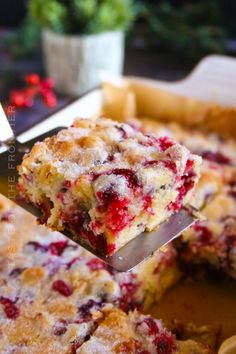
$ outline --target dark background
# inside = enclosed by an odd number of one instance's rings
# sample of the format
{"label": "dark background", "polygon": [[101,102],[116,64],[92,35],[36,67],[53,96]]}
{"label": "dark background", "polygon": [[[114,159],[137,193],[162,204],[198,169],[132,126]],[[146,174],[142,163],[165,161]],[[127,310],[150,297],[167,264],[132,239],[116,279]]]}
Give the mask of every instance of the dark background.
{"label": "dark background", "polygon": [[[27,12],[27,0],[0,0],[0,27],[16,27],[20,25]],[[229,32],[232,36],[236,36],[236,0],[209,0],[209,1],[214,1],[219,4],[222,11],[222,26],[226,26],[228,28]],[[177,7],[180,7],[184,4],[192,3],[196,2],[196,0],[190,1],[188,0],[169,0],[168,2],[172,4]],[[157,4],[161,2],[161,0],[144,0],[139,2]],[[201,0],[197,0],[198,2],[201,2]]]}
{"label": "dark background", "polygon": [[[138,14],[134,25],[127,35],[126,53],[124,71],[125,75],[134,75],[165,80],[178,80],[187,75],[201,58],[208,54],[217,53],[236,56],[236,0],[170,0],[164,2],[172,6],[173,13],[176,9],[182,13],[186,13],[186,22],[188,14],[185,9],[190,5],[197,5],[203,8],[212,1],[215,5],[213,14],[203,13],[200,18],[196,18],[196,25],[187,27],[187,33],[180,33],[177,23],[168,23],[167,32],[155,33],[155,29],[151,23],[155,17],[165,23],[165,19],[160,11],[153,15],[152,21],[143,13]],[[23,75],[33,72],[45,75],[40,45],[40,39],[35,28],[30,25],[25,26],[25,21],[27,17],[27,0],[0,0],[0,101],[7,102],[9,93],[12,89],[21,87]],[[44,106],[39,100],[32,108],[17,112],[16,129],[19,132],[36,123],[52,113],[56,109],[50,109]],[[219,40],[214,38],[213,45],[207,35],[197,40],[197,43],[187,42],[188,36],[194,36],[194,31],[200,26],[204,25],[204,21],[207,26],[213,26],[213,31],[220,33]],[[136,1],[137,5],[153,6],[157,9],[164,1],[162,0]],[[58,96],[58,109],[72,101],[70,97]]]}

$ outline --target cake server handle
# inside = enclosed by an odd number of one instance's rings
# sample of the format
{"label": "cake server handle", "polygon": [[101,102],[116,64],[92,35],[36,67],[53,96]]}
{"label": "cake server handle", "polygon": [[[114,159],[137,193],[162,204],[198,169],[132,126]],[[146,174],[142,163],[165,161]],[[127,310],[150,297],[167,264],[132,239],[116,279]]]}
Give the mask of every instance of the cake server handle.
{"label": "cake server handle", "polygon": [[1,104],[0,105],[0,142],[5,144],[6,145],[10,144],[11,142],[15,140],[14,132],[13,131],[8,120]]}

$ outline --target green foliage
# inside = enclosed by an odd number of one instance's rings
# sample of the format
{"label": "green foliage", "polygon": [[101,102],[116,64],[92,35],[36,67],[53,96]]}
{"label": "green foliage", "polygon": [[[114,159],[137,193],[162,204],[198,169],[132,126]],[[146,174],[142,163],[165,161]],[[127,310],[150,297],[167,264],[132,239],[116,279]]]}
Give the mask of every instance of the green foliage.
{"label": "green foliage", "polygon": [[66,23],[65,23],[67,15],[67,10],[65,6],[58,1],[56,0],[33,0],[29,2],[29,10],[31,14],[33,19],[34,19],[43,27],[45,27],[50,28],[57,32],[62,32],[64,31],[66,27]]}
{"label": "green foliage", "polygon": [[134,17],[134,9],[132,0],[29,0],[29,10],[32,17],[41,27],[50,29],[59,33],[80,34],[87,33],[85,34],[98,33],[121,28],[126,29],[132,21]]}
{"label": "green foliage", "polygon": [[222,53],[225,49],[225,40],[226,34],[224,29],[223,29],[219,2],[215,1],[202,0],[197,2],[189,2],[179,7],[172,6],[168,1],[163,1],[157,5],[142,6],[140,14],[142,18],[148,23],[150,33],[155,34],[156,42],[167,49],[183,52],[185,56],[191,59],[197,60],[204,55],[212,52],[217,53]]}
{"label": "green foliage", "polygon": [[118,28],[122,28],[125,23],[125,27],[132,21],[133,17],[133,10],[131,1],[123,0],[109,0],[107,1],[103,1],[100,6],[97,14],[94,19],[94,22],[92,22],[90,27],[92,32],[96,32],[96,29],[100,27],[101,31],[110,30]]}
{"label": "green foliage", "polygon": [[18,31],[13,33],[10,35],[6,36],[2,43],[4,47],[12,53],[14,57],[32,56],[39,50],[40,36],[41,30],[37,23],[28,15],[24,20]]}

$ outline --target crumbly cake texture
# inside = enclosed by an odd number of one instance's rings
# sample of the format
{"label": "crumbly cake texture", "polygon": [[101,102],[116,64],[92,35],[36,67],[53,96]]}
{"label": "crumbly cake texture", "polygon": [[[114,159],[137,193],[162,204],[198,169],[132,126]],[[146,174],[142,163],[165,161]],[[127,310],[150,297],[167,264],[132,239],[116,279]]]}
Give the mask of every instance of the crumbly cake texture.
{"label": "crumbly cake texture", "polygon": [[[176,354],[191,353],[208,354],[215,353],[215,329],[210,326],[200,327],[201,338],[196,330],[190,332],[186,329],[183,340],[173,331],[167,330],[162,322],[142,313],[146,289],[138,277],[141,267],[132,272],[119,274],[110,269],[102,262],[59,233],[50,231],[43,226],[35,225],[34,218],[22,209],[8,202],[5,198],[0,197],[0,262],[1,266],[0,279],[0,330],[2,334],[0,338],[0,353],[33,354],[43,353],[52,354],[106,353],[135,354]],[[159,258],[155,258],[156,262],[155,274],[165,271],[164,268],[157,270]],[[158,277],[155,283],[158,289]]]}
{"label": "crumbly cake texture", "polygon": [[[186,339],[188,340],[176,340],[176,337],[171,333],[166,331],[162,321],[153,319],[151,316],[141,314],[135,311],[127,315],[123,312],[114,308],[95,331],[88,341],[87,341],[79,348],[78,353],[81,354],[102,354],[118,353],[122,354],[135,353],[140,354],[157,353],[159,354],[164,353],[193,354],[191,353],[202,354],[209,354],[215,352],[210,348],[214,348],[215,341],[212,347],[209,337],[213,338],[212,331],[218,334],[212,327],[210,335],[206,336],[207,332],[210,329],[201,327],[201,336],[209,338],[207,339],[197,341]],[[191,334],[199,339],[199,335],[195,329],[191,329]],[[188,331],[189,327],[185,330]]]}
{"label": "crumbly cake texture", "polygon": [[201,158],[192,154],[184,147],[171,138],[163,136],[144,134],[130,125],[100,118],[96,120],[86,119],[79,119],[74,122],[73,126],[60,132],[55,136],[35,145],[29,154],[25,156],[22,164],[19,168],[19,188],[22,195],[32,202],[44,212],[45,222],[52,228],[62,231],[65,227],[72,232],[75,238],[80,238],[97,252],[106,255],[111,255],[132,239],[144,231],[151,231],[189,201],[192,192],[199,177]]}

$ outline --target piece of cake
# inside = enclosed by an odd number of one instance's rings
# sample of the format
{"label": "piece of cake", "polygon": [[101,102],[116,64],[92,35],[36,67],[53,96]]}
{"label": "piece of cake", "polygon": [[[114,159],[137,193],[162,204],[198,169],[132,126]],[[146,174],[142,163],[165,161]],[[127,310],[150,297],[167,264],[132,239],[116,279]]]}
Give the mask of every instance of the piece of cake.
{"label": "piece of cake", "polygon": [[35,144],[30,153],[25,156],[19,170],[19,188],[22,195],[43,211],[46,224],[52,228],[62,231],[66,228],[72,232],[75,240],[81,239],[97,252],[106,255],[111,255],[132,239],[144,231],[150,231],[157,227],[162,222],[188,202],[194,187],[199,177],[201,158],[192,154],[185,148],[170,138],[141,133],[129,125],[117,123],[107,119],[90,120],[86,119],[78,119],[70,128],[60,131],[57,135]]}

